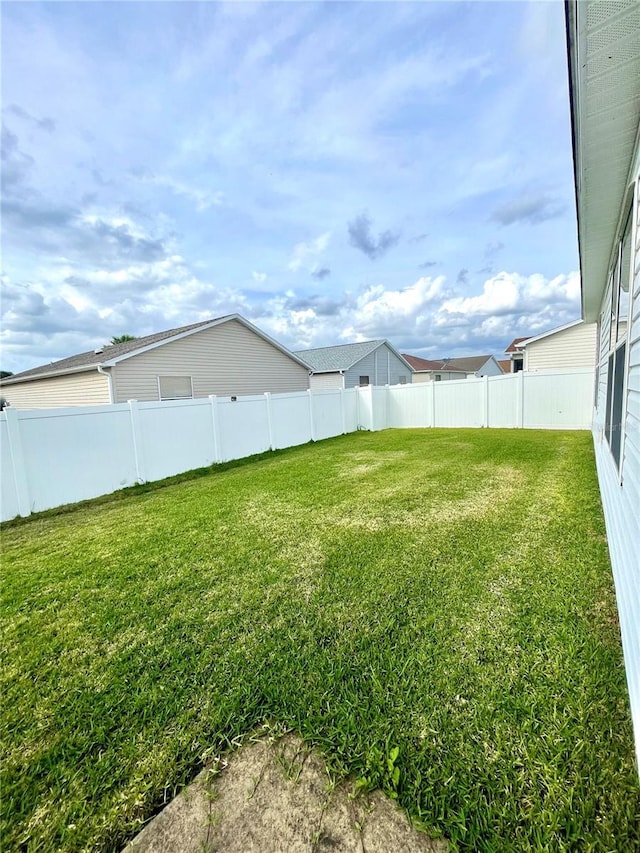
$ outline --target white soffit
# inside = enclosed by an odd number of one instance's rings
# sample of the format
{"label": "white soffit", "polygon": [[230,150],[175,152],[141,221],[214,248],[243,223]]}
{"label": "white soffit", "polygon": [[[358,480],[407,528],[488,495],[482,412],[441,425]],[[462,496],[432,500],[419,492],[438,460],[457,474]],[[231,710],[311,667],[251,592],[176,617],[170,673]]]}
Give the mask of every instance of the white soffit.
{"label": "white soffit", "polygon": [[570,59],[572,82],[575,159],[583,295],[583,317],[588,322],[596,320],[606,282],[609,264],[632,160],[640,116],[640,0],[578,0],[569,4]]}

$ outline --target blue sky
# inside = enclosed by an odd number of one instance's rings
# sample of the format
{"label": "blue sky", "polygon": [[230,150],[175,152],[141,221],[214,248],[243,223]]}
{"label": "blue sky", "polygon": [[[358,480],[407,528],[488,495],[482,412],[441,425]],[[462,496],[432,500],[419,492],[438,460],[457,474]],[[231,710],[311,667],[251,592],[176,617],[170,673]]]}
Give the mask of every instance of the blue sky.
{"label": "blue sky", "polygon": [[293,349],[385,337],[401,350],[428,358],[502,351],[513,337],[536,334],[579,317],[579,286],[562,2],[255,3],[2,3],[2,58],[3,183],[2,368],[16,371],[92,348],[121,333],[140,335],[237,311]]}

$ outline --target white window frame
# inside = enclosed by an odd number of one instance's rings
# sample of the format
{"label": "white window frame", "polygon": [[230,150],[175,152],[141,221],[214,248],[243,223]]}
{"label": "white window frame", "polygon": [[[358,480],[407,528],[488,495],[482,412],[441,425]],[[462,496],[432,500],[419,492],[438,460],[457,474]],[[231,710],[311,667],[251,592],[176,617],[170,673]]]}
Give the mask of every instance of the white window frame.
{"label": "white window frame", "polygon": [[[634,249],[638,231],[638,207],[640,200],[640,180],[635,180],[627,189],[622,210],[628,212],[621,219],[615,241],[611,260],[609,278],[612,290],[610,297],[609,309],[611,320],[611,327],[609,331],[609,348],[606,356],[608,368],[615,370],[616,353],[624,344],[625,355],[622,367],[622,385],[621,389],[622,403],[620,429],[620,439],[617,464],[605,429],[605,437],[613,463],[616,468],[618,482],[622,484],[626,438],[625,429],[631,343],[629,336],[629,329],[634,308],[633,299],[635,258]],[[629,274],[629,293],[627,311],[627,325],[624,337],[618,340],[618,305],[620,284],[622,243],[629,215],[629,207],[631,219],[631,258]],[[605,425],[607,418],[612,422],[614,395],[613,386],[616,376],[615,371],[612,377],[607,376],[607,387],[605,391]],[[609,399],[609,384],[610,380],[612,392]]]}
{"label": "white window frame", "polygon": [[[193,381],[192,376],[182,373],[165,373],[157,375],[158,401],[171,401],[193,399]],[[161,390],[161,378],[174,378],[189,379],[191,392],[189,397],[184,396],[176,397],[163,397]]]}

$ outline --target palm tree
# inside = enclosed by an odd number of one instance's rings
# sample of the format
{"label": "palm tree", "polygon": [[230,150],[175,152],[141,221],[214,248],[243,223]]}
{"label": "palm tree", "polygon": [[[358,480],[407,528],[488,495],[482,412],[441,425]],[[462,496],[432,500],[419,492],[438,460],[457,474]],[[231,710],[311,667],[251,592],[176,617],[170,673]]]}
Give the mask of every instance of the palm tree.
{"label": "palm tree", "polygon": [[135,340],[136,340],[136,336],[134,336],[127,334],[122,334],[124,335],[116,336],[112,337],[110,342],[112,346],[113,345]]}

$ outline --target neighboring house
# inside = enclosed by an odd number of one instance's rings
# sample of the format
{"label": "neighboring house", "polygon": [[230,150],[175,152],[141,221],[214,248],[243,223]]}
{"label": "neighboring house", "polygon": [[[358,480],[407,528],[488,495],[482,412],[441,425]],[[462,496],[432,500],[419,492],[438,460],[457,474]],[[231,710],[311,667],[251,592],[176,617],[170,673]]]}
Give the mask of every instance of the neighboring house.
{"label": "neighboring house", "polygon": [[214,394],[225,396],[306,390],[309,386],[309,369],[305,362],[239,315],[234,314],[219,318],[173,329],[114,345],[109,345],[16,374],[0,382],[0,395],[16,408],[41,408],[106,404],[124,402],[130,399],[149,401],[196,398]]}
{"label": "neighboring house", "polygon": [[414,383],[420,383],[432,381],[443,381],[465,379],[469,374],[464,370],[457,368],[446,367],[447,360],[429,360],[406,354],[402,354],[404,359],[411,365],[414,370],[412,381]]}
{"label": "neighboring house", "polygon": [[598,346],[594,425],[595,454],[613,572],[637,752],[640,759],[640,225],[640,5],[634,0],[612,3],[570,0],[566,4],[573,147],[581,273],[582,317],[586,323],[598,323]]}
{"label": "neighboring house", "polygon": [[524,353],[524,371],[533,372],[540,370],[594,368],[596,356],[597,324],[578,320],[526,340],[519,345]]}
{"label": "neighboring house", "polygon": [[511,367],[507,372],[515,373],[521,371],[524,365],[524,355],[521,346],[522,342],[526,341],[527,337],[518,337],[513,340],[505,350],[505,354],[509,354]]}
{"label": "neighboring house", "polygon": [[481,377],[486,376],[497,376],[502,375],[502,369],[495,358],[491,355],[474,356],[445,359],[447,369],[463,370],[469,376]]}
{"label": "neighboring house", "polygon": [[370,385],[389,385],[411,383],[412,367],[394,347],[386,340],[370,341],[298,351],[295,354],[309,365],[312,371],[309,387],[313,390],[323,390],[347,388]]}
{"label": "neighboring house", "polygon": [[511,367],[512,363],[510,359],[505,360],[501,360],[497,359],[497,362],[501,369],[504,374],[508,374],[511,373]]}
{"label": "neighboring house", "polygon": [[522,370],[533,372],[540,370],[582,368],[591,368],[595,367],[597,329],[597,325],[579,319],[539,335],[526,338],[515,338],[504,352],[511,355],[510,363],[511,369],[504,372],[518,372]]}

